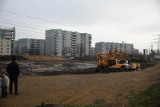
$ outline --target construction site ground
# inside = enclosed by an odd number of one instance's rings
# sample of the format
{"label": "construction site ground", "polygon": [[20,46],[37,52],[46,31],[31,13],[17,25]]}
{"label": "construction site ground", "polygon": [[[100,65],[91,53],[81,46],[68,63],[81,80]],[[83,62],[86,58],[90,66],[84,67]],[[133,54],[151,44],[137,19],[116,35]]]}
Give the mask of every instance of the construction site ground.
{"label": "construction site ground", "polygon": [[[131,98],[132,100],[132,95],[140,92],[144,90],[150,86],[155,83],[160,82],[160,65],[159,63],[153,66],[144,69],[139,71],[122,72],[108,73],[96,73],[94,70],[97,64],[93,61],[86,61],[82,62],[76,61],[73,62],[69,61],[52,61],[48,62],[48,61],[43,62],[33,61],[18,61],[20,66],[21,74],[19,78],[19,95],[10,95],[6,98],[0,98],[0,107],[35,107],[39,105],[44,102],[46,104],[69,104],[74,105],[81,104],[79,105],[93,104],[97,100],[103,100],[107,103],[109,103],[114,107],[128,107],[128,103]],[[9,61],[1,61],[0,67],[4,72],[8,62]]]}

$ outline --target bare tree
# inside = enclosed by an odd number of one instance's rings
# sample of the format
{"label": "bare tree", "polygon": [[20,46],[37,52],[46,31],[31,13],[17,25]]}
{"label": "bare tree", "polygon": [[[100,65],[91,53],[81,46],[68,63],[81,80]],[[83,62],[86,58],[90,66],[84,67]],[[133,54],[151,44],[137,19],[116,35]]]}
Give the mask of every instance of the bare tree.
{"label": "bare tree", "polygon": [[67,56],[66,57],[70,56],[71,52],[70,47],[64,47],[62,50],[62,51],[63,56]]}
{"label": "bare tree", "polygon": [[78,44],[76,46],[76,53],[80,58],[84,56],[85,56],[85,51],[84,44],[82,43]]}
{"label": "bare tree", "polygon": [[19,55],[19,49],[16,45],[14,52],[15,52],[15,55]]}
{"label": "bare tree", "polygon": [[80,46],[80,57],[85,56],[85,51],[86,51],[83,43],[81,43]]}
{"label": "bare tree", "polygon": [[76,56],[79,57],[80,57],[80,46],[81,48],[80,44],[76,44]]}
{"label": "bare tree", "polygon": [[29,53],[29,48],[28,50],[27,46],[25,46],[21,48],[22,53],[20,54],[24,55],[28,55]]}

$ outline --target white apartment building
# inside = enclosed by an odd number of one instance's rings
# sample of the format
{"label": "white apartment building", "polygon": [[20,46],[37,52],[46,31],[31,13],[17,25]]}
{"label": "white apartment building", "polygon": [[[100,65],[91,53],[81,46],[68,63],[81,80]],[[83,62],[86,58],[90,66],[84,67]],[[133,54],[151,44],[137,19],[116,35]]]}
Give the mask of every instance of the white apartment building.
{"label": "white apartment building", "polygon": [[14,47],[15,32],[15,28],[10,28],[6,29],[0,29],[0,55],[14,55],[13,47]]}
{"label": "white apartment building", "polygon": [[106,42],[97,42],[95,45],[95,50],[97,54],[97,52],[108,53],[109,50],[114,50],[115,48],[119,51],[123,51],[128,53],[131,54],[132,53],[134,48],[133,44],[125,43],[124,42],[120,43]]}
{"label": "white apartment building", "polygon": [[19,39],[16,44],[17,44],[15,48],[16,54],[21,55],[44,55],[44,48],[45,40],[41,39],[36,39],[26,38],[22,38],[24,39]]}
{"label": "white apartment building", "polygon": [[50,30],[46,30],[45,39],[46,37],[45,46],[45,54],[47,55],[64,56],[71,56],[75,57],[88,56],[91,54],[91,41],[92,37],[91,34],[83,33],[81,33],[69,31],[58,29],[52,29]]}

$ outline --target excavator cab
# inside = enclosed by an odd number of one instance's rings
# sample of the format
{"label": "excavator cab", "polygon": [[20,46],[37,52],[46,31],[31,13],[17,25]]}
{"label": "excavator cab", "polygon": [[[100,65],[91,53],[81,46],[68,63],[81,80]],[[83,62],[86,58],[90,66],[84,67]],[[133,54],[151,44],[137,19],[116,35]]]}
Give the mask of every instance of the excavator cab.
{"label": "excavator cab", "polygon": [[108,66],[111,66],[116,65],[116,60],[108,60]]}

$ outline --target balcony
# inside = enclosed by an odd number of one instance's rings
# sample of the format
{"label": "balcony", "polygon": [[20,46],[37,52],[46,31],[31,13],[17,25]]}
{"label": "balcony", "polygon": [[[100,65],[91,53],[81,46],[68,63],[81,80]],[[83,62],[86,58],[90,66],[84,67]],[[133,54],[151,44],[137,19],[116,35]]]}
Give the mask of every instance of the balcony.
{"label": "balcony", "polygon": [[76,35],[72,35],[71,38],[77,38],[77,36]]}
{"label": "balcony", "polygon": [[10,32],[5,32],[4,35],[12,35],[14,33]]}
{"label": "balcony", "polygon": [[3,37],[6,39],[12,39],[12,36],[10,35],[8,35]]}
{"label": "balcony", "polygon": [[76,43],[74,42],[75,43],[71,42],[71,46],[74,45],[75,47]]}
{"label": "balcony", "polygon": [[57,47],[55,47],[55,50],[59,50],[59,48]]}
{"label": "balcony", "polygon": [[76,40],[76,38],[71,38],[71,40]]}
{"label": "balcony", "polygon": [[72,32],[71,35],[77,35],[77,32]]}

